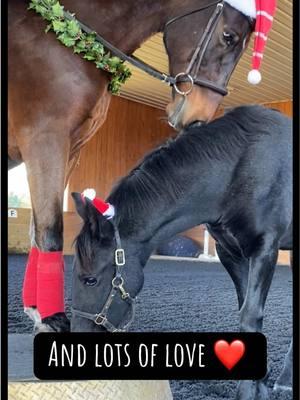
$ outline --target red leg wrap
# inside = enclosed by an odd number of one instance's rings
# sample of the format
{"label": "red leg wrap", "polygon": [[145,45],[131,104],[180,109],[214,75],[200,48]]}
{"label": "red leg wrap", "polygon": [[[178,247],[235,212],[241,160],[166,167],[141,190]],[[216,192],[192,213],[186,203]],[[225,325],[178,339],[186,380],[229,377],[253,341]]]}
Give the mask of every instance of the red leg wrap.
{"label": "red leg wrap", "polygon": [[64,266],[63,255],[61,251],[57,252],[40,252],[39,255],[37,273],[37,307],[42,319],[44,318],[60,312],[64,312]]}
{"label": "red leg wrap", "polygon": [[29,307],[36,306],[37,304],[36,296],[37,292],[37,267],[38,261],[39,251],[36,247],[32,247],[30,251],[26,267],[23,283],[23,289],[22,294],[24,307]]}

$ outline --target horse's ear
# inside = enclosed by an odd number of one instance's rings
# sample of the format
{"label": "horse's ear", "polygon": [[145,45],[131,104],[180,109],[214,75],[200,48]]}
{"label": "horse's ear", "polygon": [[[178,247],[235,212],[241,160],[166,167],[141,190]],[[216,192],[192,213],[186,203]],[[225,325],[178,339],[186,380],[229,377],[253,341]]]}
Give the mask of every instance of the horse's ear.
{"label": "horse's ear", "polygon": [[86,203],[84,202],[83,201],[81,193],[76,192],[72,192],[71,195],[73,199],[75,204],[76,210],[80,217],[85,221],[86,221],[87,217],[87,212]]}

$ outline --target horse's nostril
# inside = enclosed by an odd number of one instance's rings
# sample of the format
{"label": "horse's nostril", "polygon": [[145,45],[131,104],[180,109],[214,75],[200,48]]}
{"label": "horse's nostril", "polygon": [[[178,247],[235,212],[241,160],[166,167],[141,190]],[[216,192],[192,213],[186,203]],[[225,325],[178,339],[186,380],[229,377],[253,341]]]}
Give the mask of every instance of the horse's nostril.
{"label": "horse's nostril", "polygon": [[97,279],[93,277],[86,277],[88,278],[84,278],[84,284],[88,286],[92,286],[96,285],[97,281]]}

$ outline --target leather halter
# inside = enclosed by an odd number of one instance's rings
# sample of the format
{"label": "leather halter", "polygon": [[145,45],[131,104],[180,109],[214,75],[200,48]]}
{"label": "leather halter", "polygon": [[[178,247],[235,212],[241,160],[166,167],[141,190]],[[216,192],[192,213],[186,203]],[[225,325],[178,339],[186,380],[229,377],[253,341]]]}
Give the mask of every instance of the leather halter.
{"label": "leather halter", "polygon": [[[186,71],[178,74],[174,77],[168,74],[163,73],[134,56],[129,56],[114,46],[100,35],[96,33],[96,40],[115,55],[124,61],[125,61],[142,70],[153,77],[162,81],[171,86],[173,86],[176,91],[183,96],[185,96],[191,92],[194,84],[208,88],[224,96],[227,94],[227,89],[210,81],[196,77],[201,65],[205,52],[213,33],[222,14],[224,4],[223,0],[218,0],[200,8],[173,18],[166,23],[164,27],[164,39],[166,29],[172,24],[182,18],[204,10],[212,6],[216,6],[214,11],[208,22],[205,30],[195,50],[192,58]],[[95,33],[93,30],[77,19],[76,19],[82,30],[88,33]],[[184,92],[180,90],[177,85],[182,82],[190,82],[190,88]],[[65,10],[64,12],[65,17],[70,20],[75,20],[74,16]],[[193,76],[191,75],[193,68],[195,72]]]}
{"label": "leather halter", "polygon": [[[118,229],[115,223],[111,220],[114,227],[116,244],[117,246],[115,252],[115,262],[116,272],[114,277],[111,282],[112,287],[105,303],[100,312],[96,313],[90,313],[73,308],[71,310],[73,315],[88,319],[92,321],[97,325],[102,326],[109,332],[120,332],[125,331],[132,322],[134,318],[135,304],[136,298],[131,297],[124,287],[124,280],[122,276],[122,269],[126,262],[124,249],[122,247],[120,236]],[[108,318],[108,314],[113,307],[113,300],[119,292],[121,299],[129,305],[130,309],[130,317],[128,321],[120,328],[115,326]]]}

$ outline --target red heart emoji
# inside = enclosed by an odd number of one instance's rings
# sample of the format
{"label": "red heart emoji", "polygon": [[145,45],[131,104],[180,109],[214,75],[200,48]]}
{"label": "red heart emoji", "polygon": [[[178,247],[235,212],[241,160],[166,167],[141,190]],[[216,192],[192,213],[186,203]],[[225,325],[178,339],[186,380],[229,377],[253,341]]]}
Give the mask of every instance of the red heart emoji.
{"label": "red heart emoji", "polygon": [[225,367],[229,370],[231,370],[239,361],[243,356],[245,352],[245,346],[243,342],[239,340],[235,340],[230,344],[224,340],[220,340],[215,343],[214,347],[214,351],[217,357]]}

